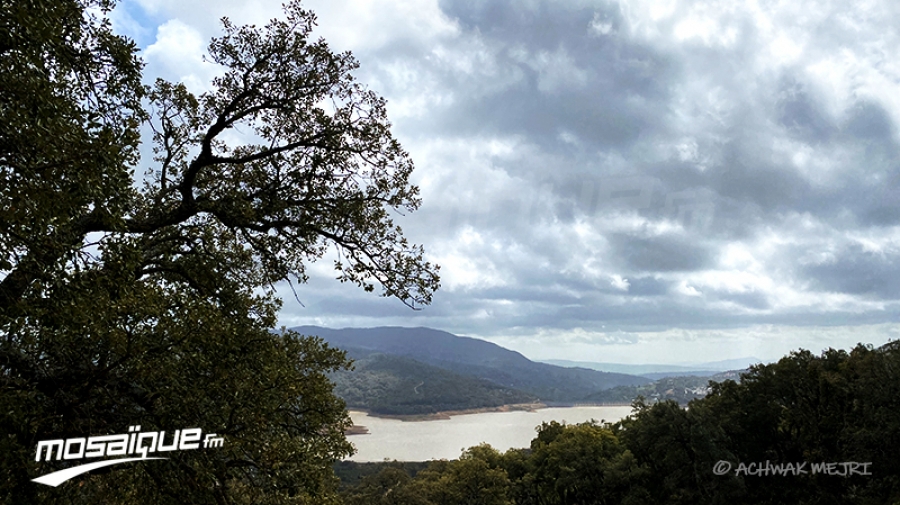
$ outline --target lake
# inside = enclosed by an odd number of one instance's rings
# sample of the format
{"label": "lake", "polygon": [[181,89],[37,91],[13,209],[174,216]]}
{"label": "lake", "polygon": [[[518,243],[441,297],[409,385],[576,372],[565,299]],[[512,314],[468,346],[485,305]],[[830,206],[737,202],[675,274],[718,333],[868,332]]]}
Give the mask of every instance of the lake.
{"label": "lake", "polygon": [[631,413],[631,406],[582,406],[576,407],[539,409],[534,411],[491,412],[454,416],[449,419],[411,422],[367,416],[364,412],[350,410],[349,414],[354,423],[368,428],[369,434],[347,436],[356,448],[358,453],[348,459],[359,462],[374,462],[387,460],[408,461],[426,461],[434,459],[458,459],[462,450],[485,442],[502,452],[512,448],[526,448],[537,434],[535,428],[543,422],[555,421],[575,424],[592,420],[614,422],[623,418]]}

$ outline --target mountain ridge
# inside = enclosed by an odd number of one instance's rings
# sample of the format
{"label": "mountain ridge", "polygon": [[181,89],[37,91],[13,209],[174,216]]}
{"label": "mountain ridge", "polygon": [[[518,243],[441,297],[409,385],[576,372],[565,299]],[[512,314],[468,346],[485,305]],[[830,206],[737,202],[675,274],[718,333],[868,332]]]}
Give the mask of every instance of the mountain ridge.
{"label": "mountain ridge", "polygon": [[506,388],[520,391],[539,398],[543,402],[571,403],[580,401],[598,391],[619,386],[634,386],[652,382],[647,378],[633,375],[598,371],[582,368],[567,368],[532,361],[521,354],[493,343],[475,338],[455,335],[445,331],[422,327],[387,327],[334,329],[317,326],[306,325],[289,328],[297,333],[322,337],[330,346],[351,350],[358,355],[362,350],[405,357],[459,374],[488,380]]}
{"label": "mountain ridge", "polygon": [[680,377],[693,376],[708,377],[726,371],[747,369],[752,364],[765,362],[755,357],[740,358],[691,364],[630,364],[603,362],[577,361],[556,359],[540,360],[542,362],[564,367],[574,367],[587,368],[600,371],[612,372],[643,376],[654,380],[663,377]]}

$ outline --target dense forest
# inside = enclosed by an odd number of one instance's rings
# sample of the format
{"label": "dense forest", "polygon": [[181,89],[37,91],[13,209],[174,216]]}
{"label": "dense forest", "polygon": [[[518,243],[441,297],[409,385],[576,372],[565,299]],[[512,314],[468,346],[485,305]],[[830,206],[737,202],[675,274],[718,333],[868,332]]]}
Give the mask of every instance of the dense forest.
{"label": "dense forest", "polygon": [[539,426],[529,448],[514,449],[501,453],[485,444],[467,449],[458,460],[414,464],[388,463],[356,466],[343,462],[335,471],[344,479],[343,498],[346,505],[393,504],[439,505],[474,504],[497,505],[679,504],[900,504],[900,343],[892,342],[878,349],[860,345],[850,351],[829,350],[817,356],[807,351],[795,352],[774,364],[753,366],[736,381],[711,382],[709,394],[682,407],[672,400],[652,403],[636,400],[632,416],[616,423],[564,425],[553,422]]}
{"label": "dense forest", "polygon": [[343,399],[349,407],[365,409],[373,413],[385,415],[418,415],[446,411],[496,407],[507,404],[530,403],[537,401],[536,397],[511,388],[504,387],[488,380],[458,374],[404,357],[375,353],[354,361],[354,371],[341,370],[330,375],[335,384],[334,393]]}

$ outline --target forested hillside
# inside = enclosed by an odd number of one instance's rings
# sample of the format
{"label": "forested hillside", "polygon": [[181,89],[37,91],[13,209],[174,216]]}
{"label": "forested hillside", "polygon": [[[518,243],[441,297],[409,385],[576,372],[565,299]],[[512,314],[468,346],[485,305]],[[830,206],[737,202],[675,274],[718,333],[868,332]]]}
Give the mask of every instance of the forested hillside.
{"label": "forested hillside", "polygon": [[350,328],[337,330],[313,326],[299,326],[291,329],[301,334],[319,336],[332,346],[351,351],[351,358],[374,352],[405,357],[461,375],[488,380],[506,389],[517,390],[537,398],[543,402],[581,402],[589,395],[601,390],[617,386],[649,384],[651,380],[643,377],[578,368],[567,368],[531,361],[520,354],[483,340],[458,336],[438,330],[423,328],[384,327],[363,329]]}
{"label": "forested hillside", "polygon": [[688,410],[669,400],[650,405],[637,401],[633,415],[615,424],[542,424],[529,447],[500,453],[486,444],[467,449],[457,461],[433,461],[426,467],[387,463],[375,474],[371,465],[362,469],[342,468],[340,474],[351,480],[343,492],[345,505],[448,505],[717,504],[740,505],[763,504],[900,504],[900,344],[894,342],[877,349],[860,345],[849,352],[829,350],[818,356],[806,351],[795,352],[774,364],[754,366],[737,381],[727,380],[713,385],[708,397],[690,402]]}
{"label": "forested hillside", "polygon": [[354,361],[354,371],[338,371],[330,376],[335,383],[334,392],[346,401],[349,408],[361,408],[377,414],[396,415],[417,415],[446,411],[496,407],[508,404],[529,403],[538,400],[535,396],[501,386],[490,381],[458,374],[404,357],[374,353]]}

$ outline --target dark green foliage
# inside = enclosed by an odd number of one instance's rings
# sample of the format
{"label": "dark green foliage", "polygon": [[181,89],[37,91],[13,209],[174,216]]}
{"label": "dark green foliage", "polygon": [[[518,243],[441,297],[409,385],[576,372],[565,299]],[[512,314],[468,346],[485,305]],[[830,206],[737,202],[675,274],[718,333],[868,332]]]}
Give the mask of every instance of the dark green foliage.
{"label": "dark green foliage", "polygon": [[427,414],[442,411],[461,410],[533,402],[535,397],[510,388],[506,388],[489,381],[460,375],[407,358],[380,354],[371,354],[355,361],[353,371],[340,371],[330,375],[335,383],[335,394],[345,400],[349,407],[362,408],[377,414],[400,415]]}
{"label": "dark green foliage", "polygon": [[[898,406],[900,355],[891,344],[878,350],[859,345],[850,352],[829,350],[817,357],[806,351],[796,352],[771,365],[756,365],[741,377],[741,384],[729,381],[713,384],[711,393],[705,399],[692,401],[686,411],[671,403],[639,405],[633,417],[617,424],[622,440],[655,477],[656,485],[649,490],[657,503],[861,503],[894,503],[900,500],[898,477],[900,473],[900,410]],[[808,462],[806,475],[736,475],[737,464],[764,463],[780,464]],[[858,476],[811,475],[811,464],[826,462],[871,462],[872,475]],[[712,474],[713,465],[721,459],[733,463],[732,471],[722,476]]]}
{"label": "dark green foliage", "polygon": [[516,451],[501,454],[489,446],[483,444],[464,451],[459,460],[452,461],[361,463],[343,462],[336,465],[336,473],[341,477],[344,486],[343,497],[346,505],[365,505],[369,503],[437,505],[468,504],[485,504],[504,505],[520,502],[513,499],[513,479],[523,474],[527,456],[516,460]]}
{"label": "dark green foliage", "polygon": [[716,421],[727,438],[728,447],[740,461],[871,462],[872,476],[839,477],[826,475],[807,476],[792,480],[767,477],[744,477],[749,503],[776,503],[787,498],[796,503],[892,503],[900,501],[900,385],[900,356],[894,344],[878,349],[859,345],[850,352],[829,349],[817,357],[806,351],[795,352],[772,365],[754,367],[743,378],[741,385],[728,382],[717,385],[702,405],[709,418]]}
{"label": "dark green foliage", "polygon": [[626,498],[633,483],[641,481],[646,473],[646,469],[639,466],[637,460],[609,428],[592,423],[585,423],[567,426],[553,422],[540,426],[538,436],[531,444],[532,455],[530,461],[532,481],[538,503],[553,505],[619,504]]}
{"label": "dark green foliage", "polygon": [[347,460],[336,462],[333,466],[335,474],[341,481],[340,488],[344,490],[354,487],[360,483],[364,478],[376,474],[389,467],[399,469],[405,472],[409,477],[415,477],[417,473],[428,466],[429,462],[400,462],[396,461],[376,462],[357,462]]}
{"label": "dark green foliage", "polygon": [[624,444],[647,471],[647,475],[651,477],[652,485],[645,488],[649,503],[684,504],[707,502],[716,503],[722,502],[719,498],[737,484],[731,479],[724,477],[711,479],[713,465],[720,460],[734,460],[734,455],[727,451],[724,436],[715,420],[702,415],[702,401],[691,402],[691,408],[686,410],[672,400],[648,405],[639,400],[634,403],[633,415],[615,424],[614,429]]}
{"label": "dark green foliage", "polygon": [[488,446],[482,445],[465,450],[458,460],[433,462],[426,469],[419,472],[410,486],[417,495],[427,499],[427,503],[437,505],[473,504],[484,505],[511,505],[510,496],[511,485],[506,470],[501,467],[501,455]]}
{"label": "dark green foliage", "polygon": [[378,472],[364,477],[361,482],[343,495],[344,504],[349,505],[429,505],[433,502],[428,500],[420,490],[411,485],[413,479],[406,471],[395,466],[387,466]]}
{"label": "dark green foliage", "polygon": [[[209,58],[223,70],[208,92],[196,97],[182,85],[158,80],[152,88],[141,86],[141,66],[134,43],[112,33],[106,15],[114,2],[107,0],[0,0],[0,455],[0,503],[336,503],[337,497],[331,464],[351,452],[342,430],[349,424],[342,401],[334,396],[327,375],[348,365],[344,355],[315,338],[271,333],[280,304],[273,283],[285,280],[305,281],[306,264],[322,257],[328,247],[338,247],[344,259],[335,265],[338,280],[395,297],[410,306],[427,304],[438,285],[437,268],[424,261],[422,248],[407,243],[390,216],[393,211],[413,211],[419,204],[416,187],[409,184],[413,163],[391,135],[384,100],[357,83],[350,73],[358,66],[350,54],[334,54],[324,41],[310,39],[315,17],[293,1],[285,5],[285,20],[273,20],[265,28],[239,27],[224,20],[224,35],[210,43]],[[133,424],[147,431],[196,427],[225,436],[224,448],[174,453],[168,461],[147,461],[91,473],[52,489],[29,480],[61,467],[57,462],[33,461],[38,440],[124,433]],[[156,166],[139,189],[134,182],[140,126],[146,120],[152,126]],[[251,134],[260,144],[228,145],[222,135],[233,128]]]}

